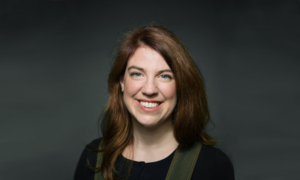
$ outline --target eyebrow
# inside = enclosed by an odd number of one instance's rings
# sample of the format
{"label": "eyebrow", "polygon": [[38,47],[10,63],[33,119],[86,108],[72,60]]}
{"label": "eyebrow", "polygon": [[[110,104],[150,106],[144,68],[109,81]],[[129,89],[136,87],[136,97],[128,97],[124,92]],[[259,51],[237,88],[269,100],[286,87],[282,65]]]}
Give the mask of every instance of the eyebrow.
{"label": "eyebrow", "polygon": [[[132,69],[135,69],[145,72],[143,68],[133,65],[129,67],[128,70],[128,71]],[[171,69],[162,69],[164,70],[160,70],[159,73],[165,72],[169,72],[173,73]]]}

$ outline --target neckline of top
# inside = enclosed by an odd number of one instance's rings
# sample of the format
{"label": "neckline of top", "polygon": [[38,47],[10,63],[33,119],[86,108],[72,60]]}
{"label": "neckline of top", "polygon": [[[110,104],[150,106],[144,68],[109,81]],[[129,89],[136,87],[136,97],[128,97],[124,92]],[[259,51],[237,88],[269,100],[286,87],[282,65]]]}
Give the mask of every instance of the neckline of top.
{"label": "neckline of top", "polygon": [[122,154],[120,156],[121,160],[130,161],[132,161],[132,166],[144,166],[142,165],[149,166],[158,166],[162,164],[164,164],[168,162],[171,162],[175,153],[175,151],[178,149],[175,149],[170,155],[163,159],[158,161],[153,162],[149,162],[145,163],[144,161],[133,161],[124,157]]}

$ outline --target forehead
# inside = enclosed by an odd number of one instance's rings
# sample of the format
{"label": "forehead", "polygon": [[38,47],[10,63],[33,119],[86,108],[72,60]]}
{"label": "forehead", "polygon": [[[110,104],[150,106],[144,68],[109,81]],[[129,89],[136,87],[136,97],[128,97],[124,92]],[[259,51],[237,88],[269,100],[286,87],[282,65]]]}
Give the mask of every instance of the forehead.
{"label": "forehead", "polygon": [[170,69],[170,68],[163,57],[162,58],[161,54],[151,48],[146,46],[142,46],[137,49],[134,54],[130,57],[128,62],[127,67],[128,68],[134,65],[142,68],[146,70],[155,70],[166,69]]}

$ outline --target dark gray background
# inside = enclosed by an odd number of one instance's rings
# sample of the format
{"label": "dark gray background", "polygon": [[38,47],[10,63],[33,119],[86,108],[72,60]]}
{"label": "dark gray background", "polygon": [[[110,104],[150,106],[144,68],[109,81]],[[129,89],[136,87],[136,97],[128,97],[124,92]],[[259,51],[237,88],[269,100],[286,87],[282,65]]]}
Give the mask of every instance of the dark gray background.
{"label": "dark gray background", "polygon": [[205,77],[211,115],[217,127],[209,133],[222,141],[218,146],[228,155],[234,166],[236,179],[286,180],[299,178],[300,147],[299,140],[300,74],[299,70],[300,40],[300,0],[266,1],[253,0],[235,1],[143,1],[131,2],[113,1],[1,1],[0,6],[0,78],[1,82],[0,145],[0,180],[35,180],[72,179],[79,156],[85,145],[99,136],[97,120],[108,99],[107,78],[113,56],[113,50],[119,35],[134,27],[153,22],[159,23],[169,28],[184,42]]}

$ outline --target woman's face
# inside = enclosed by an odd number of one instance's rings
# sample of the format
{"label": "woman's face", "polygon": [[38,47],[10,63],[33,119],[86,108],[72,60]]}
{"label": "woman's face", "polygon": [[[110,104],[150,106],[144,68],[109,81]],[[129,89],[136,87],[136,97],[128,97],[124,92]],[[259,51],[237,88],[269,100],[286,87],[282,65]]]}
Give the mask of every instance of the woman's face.
{"label": "woman's face", "polygon": [[177,101],[175,80],[173,73],[163,57],[156,51],[146,46],[142,46],[137,49],[133,55],[129,59],[123,79],[120,80],[122,90],[124,90],[123,95],[123,99],[134,120],[143,126],[154,126],[169,120],[171,121],[171,116]]}

